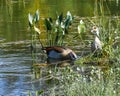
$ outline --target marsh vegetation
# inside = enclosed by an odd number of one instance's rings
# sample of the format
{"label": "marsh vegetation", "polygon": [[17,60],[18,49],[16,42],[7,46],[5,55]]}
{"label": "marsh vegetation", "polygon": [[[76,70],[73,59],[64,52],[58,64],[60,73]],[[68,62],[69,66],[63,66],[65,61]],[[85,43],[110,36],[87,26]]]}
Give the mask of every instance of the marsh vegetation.
{"label": "marsh vegetation", "polygon": [[[70,66],[66,61],[57,62],[57,60],[55,64],[33,64],[33,69],[35,70],[36,78],[41,78],[42,82],[46,84],[46,87],[40,90],[36,91],[36,96],[42,95],[55,96],[107,96],[105,95],[114,96],[118,96],[120,95],[119,91],[120,89],[119,84],[120,86],[119,77],[120,79],[119,74],[120,70],[119,65],[119,46],[120,34],[119,36],[120,30],[119,28],[120,24],[119,15],[114,16],[110,16],[110,12],[108,6],[106,5],[109,15],[109,16],[105,15],[103,1],[98,2],[97,0],[95,1],[95,5],[94,16],[92,17],[83,17],[75,16],[69,30],[70,31],[67,36],[64,40],[65,43],[63,43],[63,39],[58,39],[62,41],[62,46],[69,46],[74,49],[80,58],[78,58],[75,62],[74,60],[74,65]],[[98,26],[100,32],[99,35],[102,45],[101,55],[96,57],[95,55],[94,57],[94,52],[91,52],[91,50],[90,45],[93,40],[93,37],[90,30],[94,25]],[[82,29],[77,33],[77,25],[81,26]],[[48,35],[47,40],[51,42],[48,38],[51,38],[51,34],[47,33],[46,34]],[[84,23],[80,23],[85,25],[79,25],[79,21]],[[32,96],[32,92],[30,92],[29,95]],[[70,45],[72,42],[72,46]],[[83,48],[82,50],[79,48]],[[54,32],[54,30],[51,31]],[[59,17],[62,15],[58,16]],[[51,43],[46,43],[49,44]]]}
{"label": "marsh vegetation", "polygon": [[[120,59],[120,25],[119,0],[115,0],[114,2],[105,0],[96,0],[87,2],[82,0],[69,0],[69,2],[65,0],[64,5],[61,0],[58,5],[58,0],[53,0],[56,2],[52,2],[48,0],[37,0],[33,1],[25,0],[1,0],[0,3],[1,13],[4,12],[1,16],[3,19],[0,20],[1,24],[0,27],[4,33],[0,33],[0,41],[2,46],[0,48],[5,50],[0,50],[1,54],[0,59],[0,65],[1,69],[0,74],[0,83],[2,90],[0,90],[0,95],[14,95],[10,92],[12,92],[16,95],[35,96],[120,96]],[[55,61],[52,63],[47,63],[47,56],[41,47],[51,46],[55,46],[66,46],[74,50],[78,57],[75,61],[64,60],[60,61]],[[102,43],[102,48],[100,56],[94,56],[94,52],[91,52],[91,44],[94,40],[94,36],[91,33],[91,29],[95,24],[99,29],[99,38]],[[67,25],[67,12],[70,12],[72,15],[72,23]],[[66,8],[60,7],[62,5],[66,6]],[[80,26],[80,30],[78,32],[78,26]],[[113,5],[116,8],[113,11]],[[28,17],[29,19],[29,25],[28,22]],[[14,89],[12,91],[9,89]],[[5,9],[5,11],[1,10]],[[13,36],[10,32],[12,32]],[[63,24],[60,23],[63,22]]]}

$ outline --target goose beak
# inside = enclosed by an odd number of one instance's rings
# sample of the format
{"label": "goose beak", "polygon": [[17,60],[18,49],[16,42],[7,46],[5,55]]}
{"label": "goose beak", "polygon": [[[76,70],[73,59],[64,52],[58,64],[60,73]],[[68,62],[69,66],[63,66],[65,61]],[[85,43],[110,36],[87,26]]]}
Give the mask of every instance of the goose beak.
{"label": "goose beak", "polygon": [[77,59],[77,55],[76,54],[71,52],[69,55],[70,55],[71,60],[76,60]]}

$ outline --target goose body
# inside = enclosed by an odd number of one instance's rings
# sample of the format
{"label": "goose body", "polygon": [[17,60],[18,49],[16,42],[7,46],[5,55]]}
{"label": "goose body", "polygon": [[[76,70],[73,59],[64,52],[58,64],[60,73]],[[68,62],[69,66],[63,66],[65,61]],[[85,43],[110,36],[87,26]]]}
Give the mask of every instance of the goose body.
{"label": "goose body", "polygon": [[94,36],[94,40],[91,44],[91,51],[93,52],[97,51],[95,52],[98,52],[98,50],[102,50],[102,46],[101,42],[99,38],[99,30],[97,26],[93,26],[92,30],[91,31]]}
{"label": "goose body", "polygon": [[102,50],[102,47],[100,39],[96,36],[95,35],[94,40],[91,44],[91,48],[92,52],[93,52],[97,50]]}
{"label": "goose body", "polygon": [[65,47],[59,46],[54,46],[50,47],[44,47],[43,50],[45,50],[47,54],[48,58],[59,59],[65,59],[74,60],[78,57],[77,56],[71,49]]}

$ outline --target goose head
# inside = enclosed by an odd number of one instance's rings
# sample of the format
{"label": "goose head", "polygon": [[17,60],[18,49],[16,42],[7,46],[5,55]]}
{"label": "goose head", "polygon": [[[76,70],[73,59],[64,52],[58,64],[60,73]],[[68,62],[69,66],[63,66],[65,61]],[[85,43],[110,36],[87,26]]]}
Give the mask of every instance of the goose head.
{"label": "goose head", "polygon": [[93,26],[91,32],[92,34],[98,37],[99,37],[99,28],[97,26]]}
{"label": "goose head", "polygon": [[76,60],[77,59],[77,55],[73,52],[71,52],[70,51],[69,56],[71,60]]}
{"label": "goose head", "polygon": [[61,52],[63,53],[61,53],[63,57],[65,57],[71,60],[76,60],[77,58],[77,57],[76,53],[72,50],[68,48],[66,48]]}

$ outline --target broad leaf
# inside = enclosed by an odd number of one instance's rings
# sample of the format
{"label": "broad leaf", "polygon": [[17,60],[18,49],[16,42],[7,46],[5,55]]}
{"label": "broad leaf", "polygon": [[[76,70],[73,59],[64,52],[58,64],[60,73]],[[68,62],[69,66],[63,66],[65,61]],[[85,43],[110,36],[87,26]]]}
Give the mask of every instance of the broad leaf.
{"label": "broad leaf", "polygon": [[66,30],[69,26],[70,24],[70,18],[67,18],[64,23],[65,25]]}
{"label": "broad leaf", "polygon": [[34,29],[40,36],[41,31],[40,33],[40,29],[35,26],[34,25]]}
{"label": "broad leaf", "polygon": [[60,25],[63,19],[63,13],[61,13],[59,17],[58,16],[59,21]]}
{"label": "broad leaf", "polygon": [[34,21],[35,23],[38,22],[40,17],[39,16],[39,10],[37,10],[34,16]]}
{"label": "broad leaf", "polygon": [[69,10],[67,13],[67,18],[66,16],[67,20],[69,18],[71,22],[73,18],[71,13],[70,12]]}
{"label": "broad leaf", "polygon": [[29,12],[28,17],[30,28],[33,24],[33,17]]}
{"label": "broad leaf", "polygon": [[47,30],[52,30],[52,26],[49,20],[47,19],[45,19],[45,23]]}
{"label": "broad leaf", "polygon": [[85,24],[82,19],[81,21],[80,19],[80,22],[78,26],[78,32],[79,34],[85,32],[86,30]]}
{"label": "broad leaf", "polygon": [[52,24],[53,22],[53,21],[51,17],[49,17],[49,20]]}

